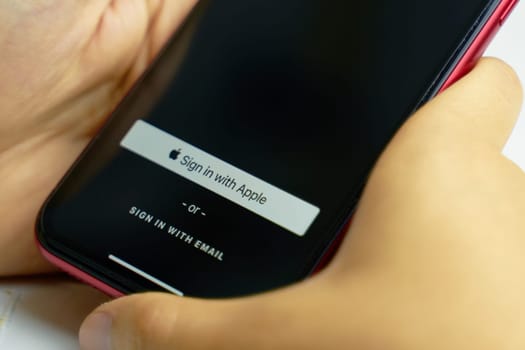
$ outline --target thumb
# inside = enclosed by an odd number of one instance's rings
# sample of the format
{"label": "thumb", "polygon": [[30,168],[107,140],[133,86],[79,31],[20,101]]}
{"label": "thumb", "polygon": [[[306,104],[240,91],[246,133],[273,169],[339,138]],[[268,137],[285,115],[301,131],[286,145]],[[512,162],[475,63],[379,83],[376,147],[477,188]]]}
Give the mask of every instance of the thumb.
{"label": "thumb", "polygon": [[425,106],[406,122],[391,144],[395,149],[399,144],[410,143],[410,147],[425,145],[433,148],[437,146],[467,150],[481,146],[500,152],[507,140],[518,116],[522,100],[522,87],[513,69],[499,59],[485,58],[478,63],[474,70],[443,93]]}
{"label": "thumb", "polygon": [[[192,349],[207,348],[219,349],[215,344],[217,335],[228,328],[233,320],[232,310],[235,303],[188,299],[162,293],[147,293],[123,297],[103,305],[93,312],[82,324],[79,334],[81,349],[86,350],[136,350],[151,349],[160,350],[177,348],[182,349],[188,348],[189,338],[193,338]],[[231,306],[228,313],[225,309],[227,304]],[[228,318],[224,317],[225,314],[229,314]]]}
{"label": "thumb", "polygon": [[[207,300],[176,297],[170,294],[158,293],[138,294],[121,298],[100,306],[82,324],[79,334],[81,350],[143,350],[147,349],[162,350],[174,349],[183,350],[227,350],[298,349],[307,350],[320,349],[329,344],[336,344],[336,339],[349,335],[359,339],[361,333],[357,318],[338,323],[332,321],[335,310],[341,310],[341,299],[348,308],[355,300],[359,300],[359,294],[355,289],[341,288],[341,276],[325,272],[300,283],[280,290],[251,297],[223,300]],[[346,338],[341,344],[352,345]],[[319,325],[331,325],[328,329]]]}

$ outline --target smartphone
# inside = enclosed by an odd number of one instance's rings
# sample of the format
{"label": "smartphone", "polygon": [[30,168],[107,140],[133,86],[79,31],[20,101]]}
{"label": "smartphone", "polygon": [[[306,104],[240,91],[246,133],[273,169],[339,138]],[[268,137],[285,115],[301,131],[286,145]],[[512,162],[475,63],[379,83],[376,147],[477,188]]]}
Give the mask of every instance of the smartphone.
{"label": "smartphone", "polygon": [[157,290],[204,298],[228,297],[257,293],[304,279],[315,270],[350,218],[371,168],[394,133],[409,115],[471,68],[516,3],[512,0],[401,0],[397,1],[309,0],[201,0],[156,60],[112,115],[44,204],[37,221],[37,241],[44,255],[54,264],[112,295]]}

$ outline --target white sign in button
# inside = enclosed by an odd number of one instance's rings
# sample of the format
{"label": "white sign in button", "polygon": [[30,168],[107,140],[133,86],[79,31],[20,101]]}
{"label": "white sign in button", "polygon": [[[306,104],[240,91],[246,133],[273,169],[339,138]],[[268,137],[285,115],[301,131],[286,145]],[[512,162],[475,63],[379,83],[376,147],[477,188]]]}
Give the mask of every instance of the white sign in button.
{"label": "white sign in button", "polygon": [[200,149],[189,144],[142,120],[137,120],[133,126],[121,142],[122,147],[187,179],[294,233],[299,236],[303,236],[319,213],[319,208],[239,169],[232,165]]}

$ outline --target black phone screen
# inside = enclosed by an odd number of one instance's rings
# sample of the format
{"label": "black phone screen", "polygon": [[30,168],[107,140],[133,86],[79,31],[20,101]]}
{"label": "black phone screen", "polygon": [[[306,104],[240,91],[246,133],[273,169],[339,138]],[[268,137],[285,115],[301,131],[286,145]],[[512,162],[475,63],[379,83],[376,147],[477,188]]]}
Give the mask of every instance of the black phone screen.
{"label": "black phone screen", "polygon": [[458,58],[499,2],[490,0],[375,1],[327,0],[243,0],[201,1],[141,82],[133,89],[45,205],[39,223],[39,239],[47,250],[123,292],[161,289],[192,296],[221,297],[253,293],[293,282],[307,276],[350,216],[371,167],[397,128],[420,104],[436,93]]}

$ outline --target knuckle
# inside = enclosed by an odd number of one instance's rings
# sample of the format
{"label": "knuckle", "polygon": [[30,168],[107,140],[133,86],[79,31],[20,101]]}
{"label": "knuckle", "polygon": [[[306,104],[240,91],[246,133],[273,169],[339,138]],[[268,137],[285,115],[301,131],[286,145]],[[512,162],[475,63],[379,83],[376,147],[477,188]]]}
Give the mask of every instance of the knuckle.
{"label": "knuckle", "polygon": [[521,104],[523,97],[523,88],[519,77],[515,70],[508,64],[499,58],[485,58],[482,62],[484,66],[490,70],[490,77],[497,83],[492,85],[499,90],[503,98],[510,104]]}

